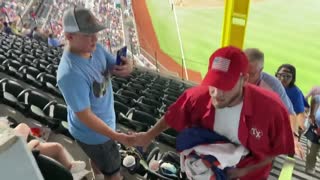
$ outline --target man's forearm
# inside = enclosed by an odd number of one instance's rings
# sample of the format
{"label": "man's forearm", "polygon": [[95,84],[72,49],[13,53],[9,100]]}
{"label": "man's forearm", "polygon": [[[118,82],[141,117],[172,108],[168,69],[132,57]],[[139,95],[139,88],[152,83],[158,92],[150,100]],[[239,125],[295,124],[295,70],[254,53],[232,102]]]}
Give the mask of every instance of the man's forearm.
{"label": "man's forearm", "polygon": [[77,112],[76,114],[79,120],[83,123],[88,127],[94,131],[115,140],[116,132],[112,129],[106,124],[98,117],[88,108],[89,109],[83,110],[85,111]]}
{"label": "man's forearm", "polygon": [[266,157],[268,158],[264,158],[266,159],[254,165],[252,165],[244,168],[246,169],[248,173],[256,170],[257,169],[258,169],[270,163],[271,163],[274,158],[275,157]]}
{"label": "man's forearm", "polygon": [[298,126],[297,119],[296,115],[289,115],[291,129],[293,133],[294,133],[298,132]]}
{"label": "man's forearm", "polygon": [[151,139],[153,139],[157,136],[162,132],[169,128],[169,126],[166,122],[163,116],[155,125],[154,127],[150,129],[147,133],[149,134]]}

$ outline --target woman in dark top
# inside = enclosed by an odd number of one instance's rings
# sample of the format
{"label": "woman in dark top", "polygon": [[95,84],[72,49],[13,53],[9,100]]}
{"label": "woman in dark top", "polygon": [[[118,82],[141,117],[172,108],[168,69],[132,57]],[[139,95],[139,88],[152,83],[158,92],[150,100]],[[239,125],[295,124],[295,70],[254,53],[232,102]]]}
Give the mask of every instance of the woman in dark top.
{"label": "woman in dark top", "polygon": [[309,108],[309,106],[303,95],[302,91],[295,85],[296,77],[296,69],[293,65],[287,64],[282,64],[278,69],[275,75],[281,82],[285,89],[288,96],[291,101],[294,108],[294,110],[297,116],[297,123],[298,123],[301,130],[304,130],[304,122],[306,118],[305,112],[305,108]]}

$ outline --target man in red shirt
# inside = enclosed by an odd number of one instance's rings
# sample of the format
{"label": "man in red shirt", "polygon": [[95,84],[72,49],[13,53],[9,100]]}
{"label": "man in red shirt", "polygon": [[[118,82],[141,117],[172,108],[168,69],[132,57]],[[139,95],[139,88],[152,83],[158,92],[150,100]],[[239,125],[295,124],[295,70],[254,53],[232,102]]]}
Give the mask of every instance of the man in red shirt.
{"label": "man in red shirt", "polygon": [[245,156],[237,165],[237,167],[228,171],[228,175],[230,179],[236,178],[243,179],[267,179],[271,168],[271,163],[274,158],[281,154],[294,154],[294,149],[293,134],[290,127],[288,112],[279,98],[275,93],[246,83],[248,79],[248,60],[246,56],[240,49],[233,47],[225,47],[218,50],[211,55],[208,71],[201,85],[187,90],[182,94],[174,104],[170,106],[162,119],[152,128],[145,132],[136,134],[135,144],[143,146],[149,143],[161,132],[170,127],[180,131],[186,128],[193,127],[200,127],[214,131],[226,137],[235,144],[242,145],[250,151],[249,155]]}

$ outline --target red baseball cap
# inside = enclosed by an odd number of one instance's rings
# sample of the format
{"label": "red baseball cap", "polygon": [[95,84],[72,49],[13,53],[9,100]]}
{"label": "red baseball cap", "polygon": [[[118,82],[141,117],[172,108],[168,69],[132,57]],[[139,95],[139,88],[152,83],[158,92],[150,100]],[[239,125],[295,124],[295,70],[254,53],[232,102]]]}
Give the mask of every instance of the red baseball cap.
{"label": "red baseball cap", "polygon": [[248,61],[247,57],[244,52],[240,49],[236,47],[231,46],[227,46],[217,50],[211,55],[207,74],[206,75],[201,84],[207,86],[212,86],[225,91],[230,90],[234,87],[240,76],[246,74],[248,71]]}

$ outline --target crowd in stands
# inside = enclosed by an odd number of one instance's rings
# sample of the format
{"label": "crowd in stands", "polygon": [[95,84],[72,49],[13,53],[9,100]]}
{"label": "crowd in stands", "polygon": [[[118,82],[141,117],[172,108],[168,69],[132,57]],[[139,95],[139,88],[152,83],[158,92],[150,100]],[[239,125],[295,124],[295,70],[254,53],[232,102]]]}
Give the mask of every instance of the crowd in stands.
{"label": "crowd in stands", "polygon": [[[1,22],[0,29],[9,34],[15,34],[21,36],[25,36],[36,39],[36,40],[45,42],[52,46],[58,47],[63,45],[65,40],[62,28],[62,15],[65,9],[69,7],[80,6],[85,6],[85,1],[81,0],[75,0],[71,1],[59,0],[55,1],[52,7],[52,12],[55,12],[54,15],[50,15],[46,22],[37,21],[38,17],[36,13],[39,5],[41,4],[41,0],[35,0],[31,6],[30,9],[26,10],[26,14],[22,21],[18,19],[27,6],[28,1],[22,1],[20,2],[16,3],[14,2],[3,5],[3,10],[9,14],[10,20],[5,20],[5,17]],[[145,58],[140,56],[139,48],[137,34],[133,25],[132,12],[130,6],[123,6],[123,12],[121,8],[116,6],[114,0],[93,0],[92,12],[96,15],[98,21],[107,25],[107,29],[99,33],[99,40],[109,51],[114,52],[122,47],[125,43],[125,39],[124,35],[126,30],[123,27],[124,19],[122,18],[122,14],[128,22],[127,27],[129,42],[129,48],[133,55],[136,55],[136,60],[140,62],[139,64],[153,69],[156,67]],[[46,7],[50,6],[45,3]],[[125,4],[128,4],[127,0]]]}

